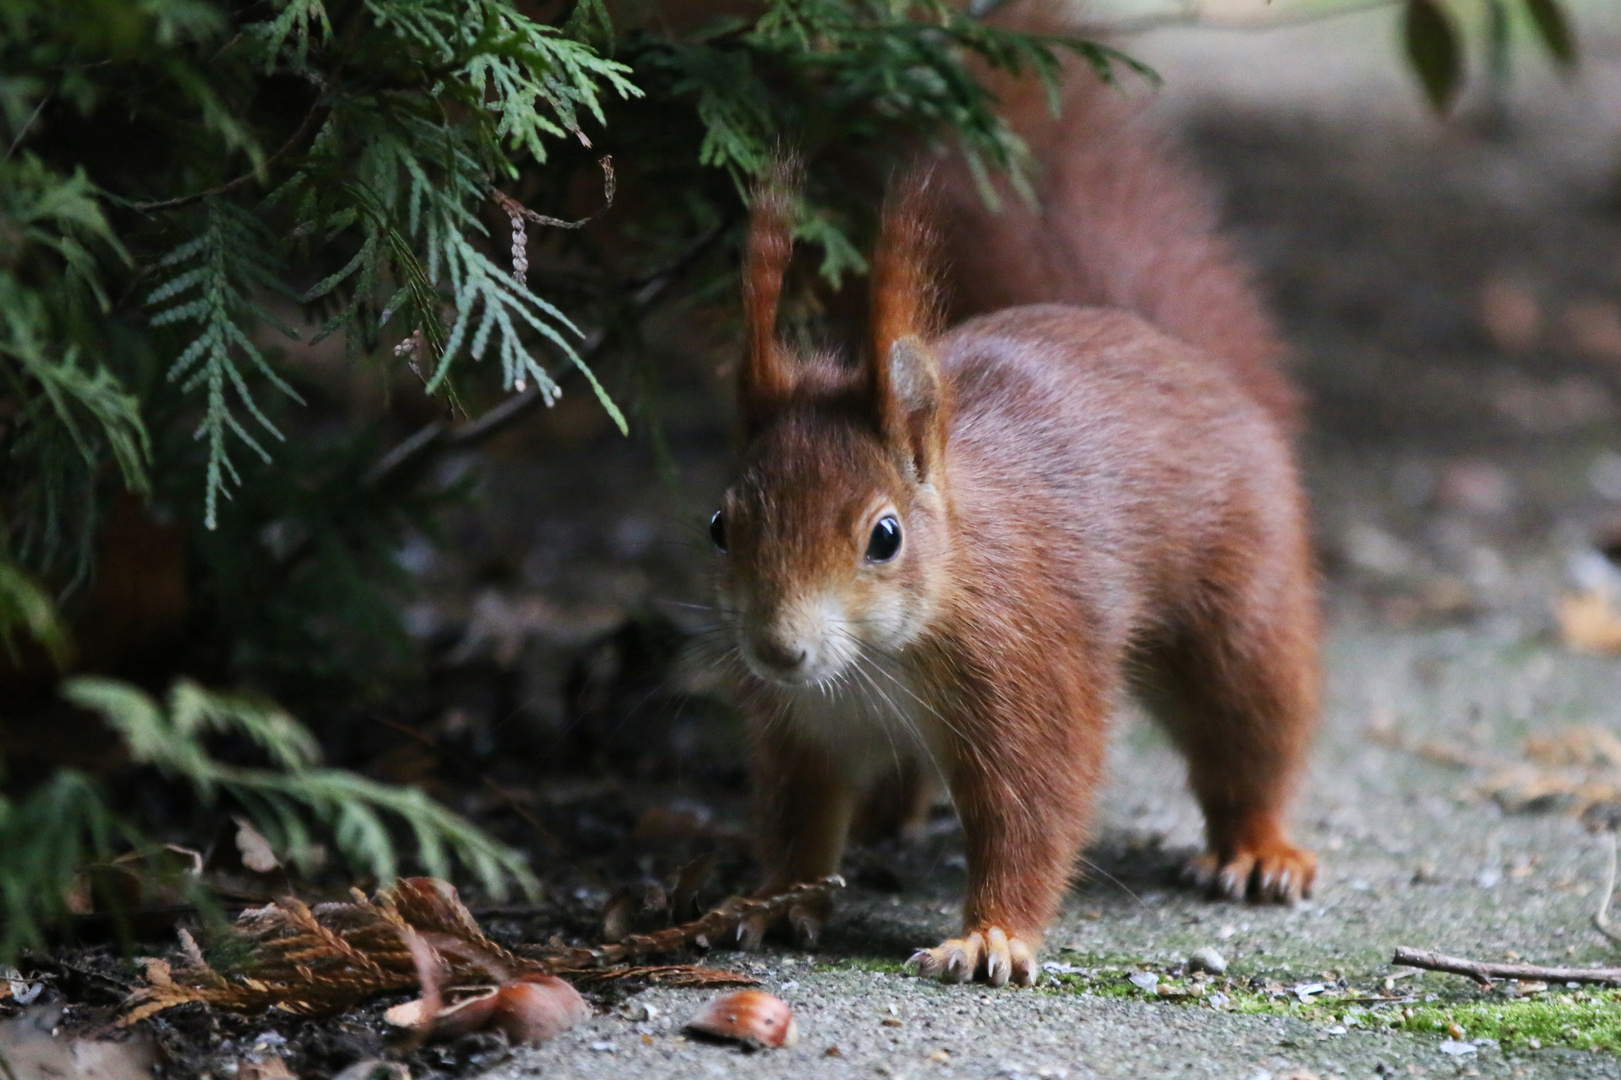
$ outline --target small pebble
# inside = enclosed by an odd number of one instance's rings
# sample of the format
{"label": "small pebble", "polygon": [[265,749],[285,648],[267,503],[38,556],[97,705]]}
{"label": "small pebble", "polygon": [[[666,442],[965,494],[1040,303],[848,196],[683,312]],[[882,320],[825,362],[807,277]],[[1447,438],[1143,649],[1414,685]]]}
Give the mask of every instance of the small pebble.
{"label": "small pebble", "polygon": [[1216,975],[1226,974],[1227,968],[1227,961],[1223,955],[1214,948],[1206,946],[1195,951],[1187,959],[1187,967],[1190,972],[1197,972],[1201,971]]}
{"label": "small pebble", "polygon": [[1154,993],[1160,977],[1155,973],[1138,971],[1130,975],[1129,980],[1133,985],[1146,992]]}

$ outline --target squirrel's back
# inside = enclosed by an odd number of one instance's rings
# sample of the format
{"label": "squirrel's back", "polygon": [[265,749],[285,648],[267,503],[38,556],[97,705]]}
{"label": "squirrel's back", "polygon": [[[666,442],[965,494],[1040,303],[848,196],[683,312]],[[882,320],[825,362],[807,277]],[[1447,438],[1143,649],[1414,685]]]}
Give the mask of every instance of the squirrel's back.
{"label": "squirrel's back", "polygon": [[1186,604],[1203,602],[1201,584],[1219,576],[1235,542],[1246,549],[1244,561],[1275,545],[1267,561],[1290,565],[1307,556],[1297,549],[1303,508],[1289,440],[1268,411],[1224,365],[1212,364],[1208,353],[1157,330],[1139,316],[1116,309],[1029,304],[970,319],[938,340],[939,363],[953,401],[946,471],[959,526],[964,557],[990,566],[1029,555],[1022,578],[1048,580],[1052,592],[1082,606],[1079,618],[1121,646],[1179,618]]}
{"label": "squirrel's back", "polygon": [[[1138,314],[1163,331],[1222,359],[1240,385],[1290,433],[1299,428],[1300,397],[1280,366],[1288,353],[1244,264],[1222,231],[1210,186],[1178,154],[1140,97],[1101,82],[1078,62],[1065,78],[1060,115],[1052,116],[1045,90],[1035,78],[984,77],[1002,101],[1003,114],[1032,150],[1037,206],[1033,208],[1003,184],[1001,210],[988,209],[966,166],[958,161],[943,171],[940,187],[945,283],[953,320],[1022,304],[1053,303],[1120,308]],[[1029,0],[998,19],[1022,29],[1066,32],[1049,6]]]}

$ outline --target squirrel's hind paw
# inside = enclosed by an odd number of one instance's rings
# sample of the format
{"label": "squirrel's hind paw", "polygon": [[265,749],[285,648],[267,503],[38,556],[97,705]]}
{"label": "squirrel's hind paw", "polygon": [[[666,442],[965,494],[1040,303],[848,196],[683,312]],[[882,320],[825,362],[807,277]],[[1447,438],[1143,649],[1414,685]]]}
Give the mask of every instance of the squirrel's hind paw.
{"label": "squirrel's hind paw", "polygon": [[1033,986],[1038,973],[1034,948],[1017,936],[1010,937],[1000,928],[995,926],[969,933],[963,938],[949,939],[933,949],[920,949],[906,962],[920,978],[939,978],[942,982],[959,983],[974,979],[1002,987],[1009,982],[1022,986]]}
{"label": "squirrel's hind paw", "polygon": [[1315,855],[1282,839],[1263,846],[1240,848],[1224,861],[1215,852],[1206,852],[1191,860],[1185,868],[1183,877],[1216,898],[1290,904],[1311,896],[1317,862]]}

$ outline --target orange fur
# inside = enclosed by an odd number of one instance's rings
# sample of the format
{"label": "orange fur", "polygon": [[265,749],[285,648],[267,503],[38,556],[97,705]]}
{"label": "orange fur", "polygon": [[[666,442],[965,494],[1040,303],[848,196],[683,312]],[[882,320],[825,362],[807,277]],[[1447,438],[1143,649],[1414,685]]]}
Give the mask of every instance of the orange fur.
{"label": "orange fur", "polygon": [[744,316],[748,337],[748,360],[740,369],[739,400],[746,431],[755,431],[761,418],[782,405],[792,388],[793,375],[777,342],[775,326],[784,275],[792,252],[793,208],[798,170],[794,159],[781,156],[755,189],[742,279]]}
{"label": "orange fur", "polygon": [[[938,330],[940,321],[938,287],[934,270],[939,239],[930,214],[930,174],[919,171],[901,177],[893,186],[882,215],[879,236],[872,260],[871,324],[874,356],[887,356],[895,341],[907,336],[930,337]],[[879,379],[887,380],[887,365],[870,365]],[[875,392],[882,398],[888,389],[880,386]]]}
{"label": "orange fur", "polygon": [[[922,974],[1030,982],[1037,952],[1083,844],[1112,714],[1126,691],[1142,693],[1188,759],[1190,783],[1206,815],[1208,851],[1192,870],[1225,896],[1287,901],[1310,891],[1316,860],[1290,842],[1282,821],[1316,718],[1318,613],[1303,494],[1293,457],[1294,395],[1274,364],[1282,350],[1186,173],[1136,145],[1126,113],[1073,94],[1084,114],[1069,121],[1140,175],[1084,192],[1113,168],[1065,144],[1044,180],[1044,212],[995,216],[964,209],[948,172],[937,204],[911,179],[890,200],[874,261],[871,354],[850,366],[825,356],[795,356],[774,338],[774,307],[752,298],[771,289],[750,283],[748,353],[738,386],[750,442],[720,511],[727,554],[718,592],[738,648],[740,701],[749,717],[762,855],[773,887],[833,873],[864,791],[931,773],[948,786],[964,828],[969,874],[962,935],[913,957]],[[929,237],[938,223],[955,249],[954,296],[959,310],[989,305],[991,296],[1071,301],[1007,307],[936,333]],[[758,201],[747,276],[766,266],[779,282],[784,262],[760,257],[782,233],[769,203]],[[814,936],[820,912],[797,914],[801,936]],[[907,804],[915,793],[896,788],[890,802]],[[899,548],[879,543],[893,523]]]}
{"label": "orange fur", "polygon": [[[1004,181],[998,185],[1002,208],[988,209],[966,165],[959,158],[941,172],[941,220],[952,317],[958,319],[1022,304],[1058,303],[1119,308],[1137,313],[1163,331],[1208,351],[1230,367],[1239,383],[1293,434],[1300,427],[1300,393],[1280,369],[1288,352],[1230,239],[1221,233],[1213,193],[1167,138],[1142,95],[1102,83],[1085,64],[1070,60],[1057,117],[1052,114],[1045,89],[1035,79],[988,72],[981,77],[1000,98],[1002,114],[1027,143],[1033,159],[1036,205],[1031,207]],[[1052,33],[1074,31],[1054,5],[1029,0],[1004,5],[996,21],[1019,28]]]}

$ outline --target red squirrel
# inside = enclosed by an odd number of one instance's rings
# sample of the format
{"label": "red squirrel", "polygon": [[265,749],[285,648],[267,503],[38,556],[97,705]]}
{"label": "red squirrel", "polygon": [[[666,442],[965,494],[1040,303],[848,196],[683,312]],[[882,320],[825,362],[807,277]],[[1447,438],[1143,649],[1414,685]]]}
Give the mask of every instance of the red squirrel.
{"label": "red squirrel", "polygon": [[[1190,869],[1216,895],[1287,903],[1311,892],[1316,858],[1291,842],[1282,819],[1317,715],[1319,615],[1304,496],[1291,444],[1296,398],[1276,363],[1283,350],[1241,268],[1219,238],[1202,188],[1136,125],[1130,105],[1072,85],[1062,121],[1018,120],[1024,90],[1007,87],[1002,98],[1037,153],[1039,207],[987,212],[961,175],[901,183],[887,202],[873,260],[870,347],[853,362],[789,347],[775,333],[779,292],[792,249],[792,170],[780,167],[755,195],[744,269],[745,354],[737,395],[747,449],[710,528],[722,560],[718,599],[736,651],[740,702],[748,720],[766,891],[836,873],[852,817],[868,789],[918,769],[947,785],[964,831],[969,876],[960,935],[911,957],[920,976],[1033,984],[1040,942],[1072,875],[1103,765],[1109,722],[1125,692],[1138,691],[1181,749],[1206,822],[1207,850]],[[972,318],[940,331],[938,246],[954,258],[949,305]],[[802,908],[790,918],[801,939],[814,939],[825,911]]]}

